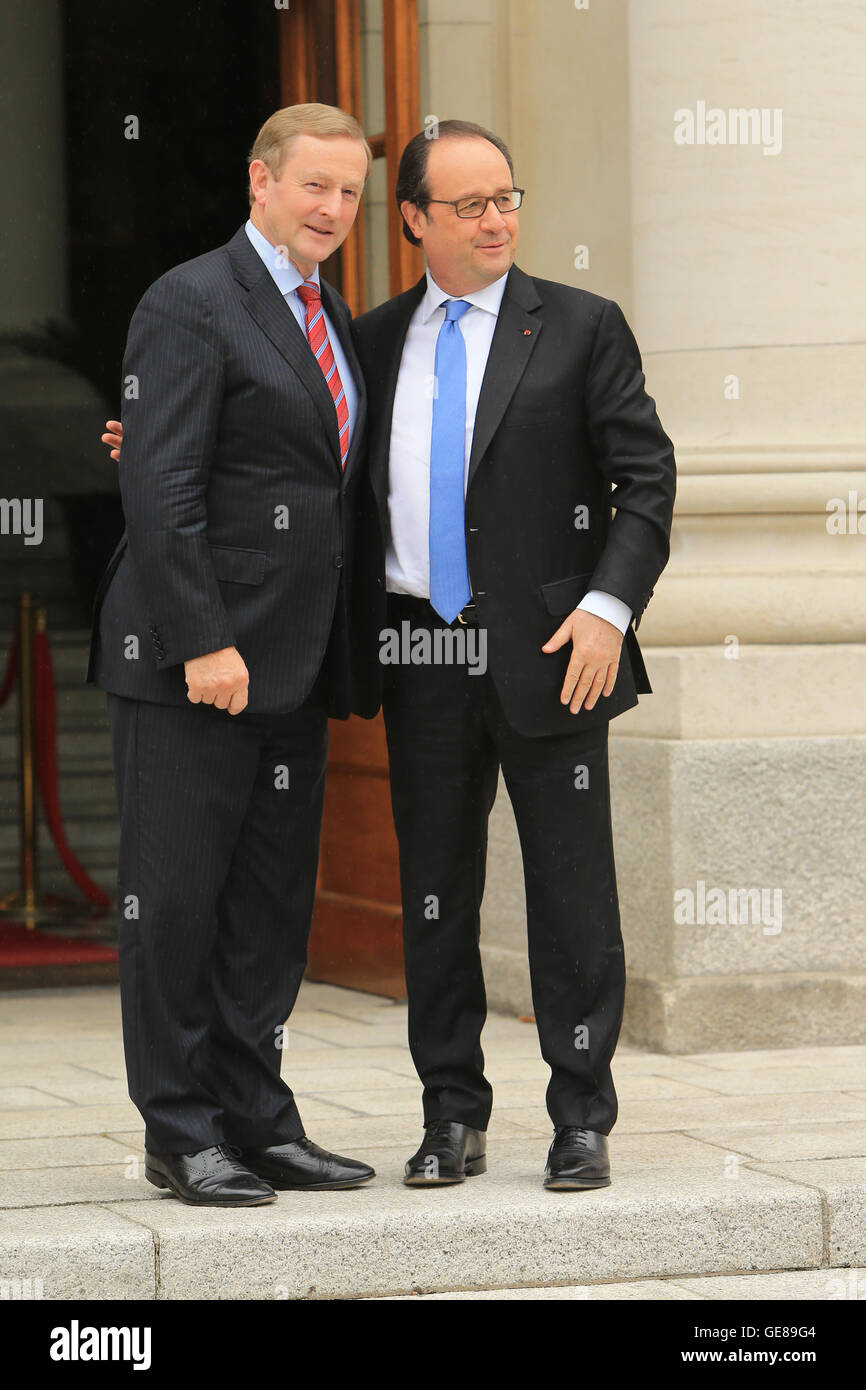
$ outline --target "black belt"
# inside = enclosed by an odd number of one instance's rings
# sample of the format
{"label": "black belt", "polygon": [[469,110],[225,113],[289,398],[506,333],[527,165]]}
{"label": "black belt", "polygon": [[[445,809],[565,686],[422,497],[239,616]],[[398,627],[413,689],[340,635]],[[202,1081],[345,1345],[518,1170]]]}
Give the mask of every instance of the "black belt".
{"label": "black belt", "polygon": [[469,601],[457,616],[456,621],[463,626],[469,626],[478,627],[479,623],[477,609],[476,605],[474,601]]}
{"label": "black belt", "polygon": [[[445,621],[430,604],[429,600],[410,595],[395,593],[388,593],[388,604],[399,613],[403,613],[408,617],[413,615],[426,626],[434,627],[443,625]],[[479,627],[479,622],[476,603],[471,599],[448,627],[465,626]]]}

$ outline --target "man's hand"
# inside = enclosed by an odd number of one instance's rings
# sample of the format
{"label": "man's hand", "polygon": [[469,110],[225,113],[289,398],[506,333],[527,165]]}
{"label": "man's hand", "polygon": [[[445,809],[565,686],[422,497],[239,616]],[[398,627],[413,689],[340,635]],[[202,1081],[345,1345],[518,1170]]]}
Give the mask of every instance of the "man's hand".
{"label": "man's hand", "polygon": [[242,658],[234,646],[184,661],[189,702],[211,704],[234,715],[239,713],[247,706],[248,696],[249,673]]}
{"label": "man's hand", "polygon": [[608,697],[613,689],[618,671],[623,635],[613,624],[583,609],[576,608],[541,649],[547,653],[556,652],[571,639],[573,647],[560,697],[562,704],[570,704],[571,713],[578,713],[584,704],[587,710],[593,709],[600,694]]}
{"label": "man's hand", "polygon": [[[185,661],[184,665],[189,702],[211,704],[234,715],[240,713],[248,703],[249,672],[236,648],[230,647]],[[101,441],[111,447],[111,457],[118,462],[123,435],[123,427],[121,421],[107,420],[106,433],[101,436]]]}
{"label": "man's hand", "polygon": [[123,427],[121,421],[109,420],[106,423],[106,432],[101,437],[101,441],[110,447],[111,451],[110,455],[115,461],[119,461],[120,448],[122,443],[123,431]]}

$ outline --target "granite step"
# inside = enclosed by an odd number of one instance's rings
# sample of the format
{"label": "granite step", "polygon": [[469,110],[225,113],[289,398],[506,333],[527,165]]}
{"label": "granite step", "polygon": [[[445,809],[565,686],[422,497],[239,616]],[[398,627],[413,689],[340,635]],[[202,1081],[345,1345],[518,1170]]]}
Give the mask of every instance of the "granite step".
{"label": "granite step", "polygon": [[767,1053],[706,1053],[675,1057],[620,1047],[613,1062],[621,1113],[610,1141],[613,1184],[596,1191],[551,1193],[540,1183],[551,1131],[543,1100],[547,1076],[533,1027],[507,1016],[491,1014],[482,1040],[495,1096],[486,1174],[453,1187],[410,1189],[401,1184],[403,1165],[420,1135],[420,1089],[406,1046],[406,1006],[307,980],[291,1018],[282,1058],[309,1134],[325,1147],[367,1159],[377,1171],[371,1184],[349,1192],[282,1192],[272,1205],[240,1211],[189,1208],[144,1181],[142,1124],[126,1093],[117,988],[46,991],[5,1000],[0,1022],[0,1250],[0,1276],[40,1280],[44,1299],[251,1300],[391,1298],[457,1294],[491,1297],[858,1299],[866,1292],[866,1095],[863,1047],[799,1048]]}

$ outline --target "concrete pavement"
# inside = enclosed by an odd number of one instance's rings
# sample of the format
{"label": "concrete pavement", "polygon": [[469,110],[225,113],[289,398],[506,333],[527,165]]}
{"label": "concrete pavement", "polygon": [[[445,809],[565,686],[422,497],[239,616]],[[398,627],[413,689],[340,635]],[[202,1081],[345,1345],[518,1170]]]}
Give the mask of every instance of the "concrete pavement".
{"label": "concrete pavement", "polygon": [[367,1188],[339,1193],[282,1193],[272,1206],[239,1211],[189,1208],[143,1180],[143,1129],[126,1092],[116,986],[11,993],[0,997],[0,1296],[87,1299],[485,1298],[534,1299],[864,1299],[866,1288],[866,1046],[668,1056],[621,1048],[613,1066],[621,1114],[611,1137],[612,1187],[583,1193],[548,1193],[540,1182],[552,1130],[543,1105],[547,1074],[532,1024],[492,1014],[483,1039],[495,1095],[487,1174],[459,1186],[418,1191],[401,1185],[402,1165],[421,1137],[420,1092],[406,1044],[406,1006],[331,986],[304,983],[283,1058],[309,1135],[328,1148],[369,1159],[378,1175]]}

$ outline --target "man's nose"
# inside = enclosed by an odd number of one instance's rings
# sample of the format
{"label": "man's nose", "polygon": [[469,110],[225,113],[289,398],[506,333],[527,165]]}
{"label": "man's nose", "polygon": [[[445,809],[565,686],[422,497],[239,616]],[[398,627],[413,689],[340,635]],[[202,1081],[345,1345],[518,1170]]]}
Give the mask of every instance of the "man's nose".
{"label": "man's nose", "polygon": [[485,211],[480,220],[480,228],[489,232],[500,232],[508,227],[504,217],[496,207],[492,201],[487,204]]}
{"label": "man's nose", "polygon": [[336,218],[339,214],[342,202],[342,194],[340,190],[334,190],[323,195],[319,203],[320,214],[327,216],[331,218]]}

